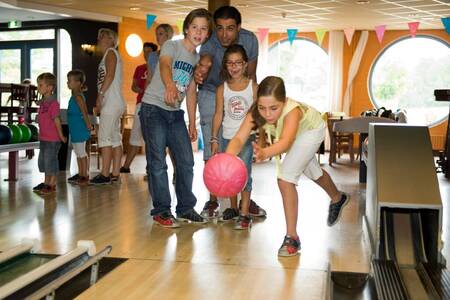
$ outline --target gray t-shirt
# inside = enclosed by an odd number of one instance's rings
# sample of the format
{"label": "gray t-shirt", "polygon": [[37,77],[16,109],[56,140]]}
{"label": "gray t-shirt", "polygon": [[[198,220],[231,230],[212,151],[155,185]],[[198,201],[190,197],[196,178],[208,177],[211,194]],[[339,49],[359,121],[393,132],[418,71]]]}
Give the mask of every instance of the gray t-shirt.
{"label": "gray t-shirt", "polygon": [[[220,73],[222,66],[222,62],[224,54],[226,48],[221,45],[217,37],[215,31],[209,40],[205,44],[201,46],[200,51],[200,55],[207,54],[211,55],[213,59],[212,67],[205,82],[199,89],[205,89],[215,93],[217,87],[223,82],[220,77]],[[258,58],[258,41],[255,34],[245,29],[240,29],[237,44],[242,45],[246,51],[250,63]]]}
{"label": "gray t-shirt", "polygon": [[[172,76],[173,80],[176,84],[177,88],[180,93],[180,99],[184,99],[188,87],[193,77],[194,66],[196,65],[199,59],[199,54],[190,52],[183,46],[183,40],[178,40],[174,41],[170,40],[165,42],[161,49],[160,57],[165,56],[170,56],[172,59]],[[159,66],[159,60],[153,76],[151,82],[146,89],[141,102],[158,106],[166,110],[173,111],[179,110],[181,102],[180,100],[175,107],[168,106],[164,101],[164,94],[166,89],[162,81]]]}

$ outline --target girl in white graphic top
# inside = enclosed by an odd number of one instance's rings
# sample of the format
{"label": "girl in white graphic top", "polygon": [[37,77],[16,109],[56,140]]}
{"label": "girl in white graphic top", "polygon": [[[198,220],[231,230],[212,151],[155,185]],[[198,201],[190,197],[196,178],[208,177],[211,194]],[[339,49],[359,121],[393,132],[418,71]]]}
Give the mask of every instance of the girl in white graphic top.
{"label": "girl in white graphic top", "polygon": [[[216,105],[215,114],[213,120],[211,140],[210,141],[212,154],[216,154],[219,150],[219,137],[217,137],[221,124],[223,128],[222,139],[223,150],[226,148],[230,140],[234,137],[256,97],[257,84],[248,78],[247,70],[248,58],[245,50],[241,45],[235,44],[227,49],[224,55],[222,66],[222,76],[226,81],[217,88],[216,97]],[[238,208],[236,196],[230,198],[231,208],[226,209],[223,213],[222,220],[230,220],[238,217],[235,227],[235,229],[248,229],[251,225],[251,219],[249,215],[250,196],[252,187],[251,167],[253,156],[253,147],[249,139],[240,152],[239,156],[244,162],[246,166],[248,175],[248,180],[244,189],[241,193],[241,198],[240,213]]]}

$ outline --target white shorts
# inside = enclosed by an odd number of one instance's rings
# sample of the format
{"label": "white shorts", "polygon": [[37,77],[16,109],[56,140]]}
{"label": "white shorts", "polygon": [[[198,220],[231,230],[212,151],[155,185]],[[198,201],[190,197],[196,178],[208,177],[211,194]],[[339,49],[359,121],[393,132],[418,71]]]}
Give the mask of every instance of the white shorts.
{"label": "white shorts", "polygon": [[130,133],[129,144],[133,146],[137,146],[138,147],[143,146],[143,139],[142,134],[141,125],[139,117],[139,112],[141,107],[141,103],[140,103],[136,105],[136,108],[134,116],[133,125]]}
{"label": "white shorts", "polygon": [[110,146],[114,148],[122,145],[122,138],[120,128],[120,119],[122,115],[122,112],[118,112],[114,114],[107,114],[101,113],[99,119],[98,138],[98,142],[99,148],[106,147]]}
{"label": "white shorts", "polygon": [[326,128],[325,125],[318,129],[310,130],[300,133],[283,160],[279,173],[278,178],[297,185],[302,174],[313,180],[319,179],[323,174],[322,170],[316,156],[317,151],[325,137]]}
{"label": "white shorts", "polygon": [[79,143],[72,143],[72,147],[75,153],[77,158],[82,158],[87,157],[86,146],[86,142],[81,142]]}

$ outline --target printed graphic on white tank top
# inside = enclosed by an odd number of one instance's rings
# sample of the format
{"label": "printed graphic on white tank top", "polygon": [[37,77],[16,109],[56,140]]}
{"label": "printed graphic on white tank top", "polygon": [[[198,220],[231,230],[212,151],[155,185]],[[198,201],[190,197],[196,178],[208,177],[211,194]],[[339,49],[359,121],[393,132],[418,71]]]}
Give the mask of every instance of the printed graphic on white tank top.
{"label": "printed graphic on white tank top", "polygon": [[236,120],[241,120],[245,117],[246,113],[249,108],[249,105],[242,96],[237,95],[232,97],[231,97],[229,101],[225,112],[231,119]]}

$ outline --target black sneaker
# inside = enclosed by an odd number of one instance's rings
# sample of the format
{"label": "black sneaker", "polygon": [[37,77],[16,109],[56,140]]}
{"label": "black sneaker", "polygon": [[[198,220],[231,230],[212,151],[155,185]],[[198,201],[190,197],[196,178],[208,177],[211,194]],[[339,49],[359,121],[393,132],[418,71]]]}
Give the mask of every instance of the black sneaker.
{"label": "black sneaker", "polygon": [[67,181],[70,183],[74,183],[78,181],[80,177],[79,174],[75,174],[74,176],[68,178]]}
{"label": "black sneaker", "polygon": [[301,245],[299,237],[294,238],[288,235],[286,235],[281,246],[278,251],[278,256],[287,257],[293,256],[297,255],[301,248]]}
{"label": "black sneaker", "polygon": [[188,222],[193,223],[199,223],[201,224],[206,223],[206,220],[193,209],[192,209],[187,212],[181,215],[178,215],[177,213],[177,220],[180,221]]}
{"label": "black sneaker", "polygon": [[341,215],[343,208],[348,202],[350,198],[348,194],[344,193],[342,193],[341,198],[338,202],[334,203],[330,203],[329,208],[329,212],[328,216],[327,221],[328,226],[333,226],[339,219]]}
{"label": "black sneaker", "polygon": [[130,173],[130,168],[122,167],[120,169],[120,173]]}
{"label": "black sneaker", "polygon": [[239,211],[238,209],[230,208],[226,208],[223,213],[221,218],[219,219],[222,221],[226,221],[238,218],[239,216]]}
{"label": "black sneaker", "polygon": [[47,186],[45,183],[41,183],[37,185],[38,186],[33,187],[33,191],[39,191],[43,189]]}
{"label": "black sneaker", "polygon": [[101,175],[103,174],[99,174],[96,176],[88,182],[92,185],[100,185],[111,184],[111,179],[108,175],[108,177]]}
{"label": "black sneaker", "polygon": [[203,209],[201,213],[201,216],[204,218],[211,218],[218,217],[219,215],[219,205],[218,201],[214,201],[210,200],[206,202]]}

